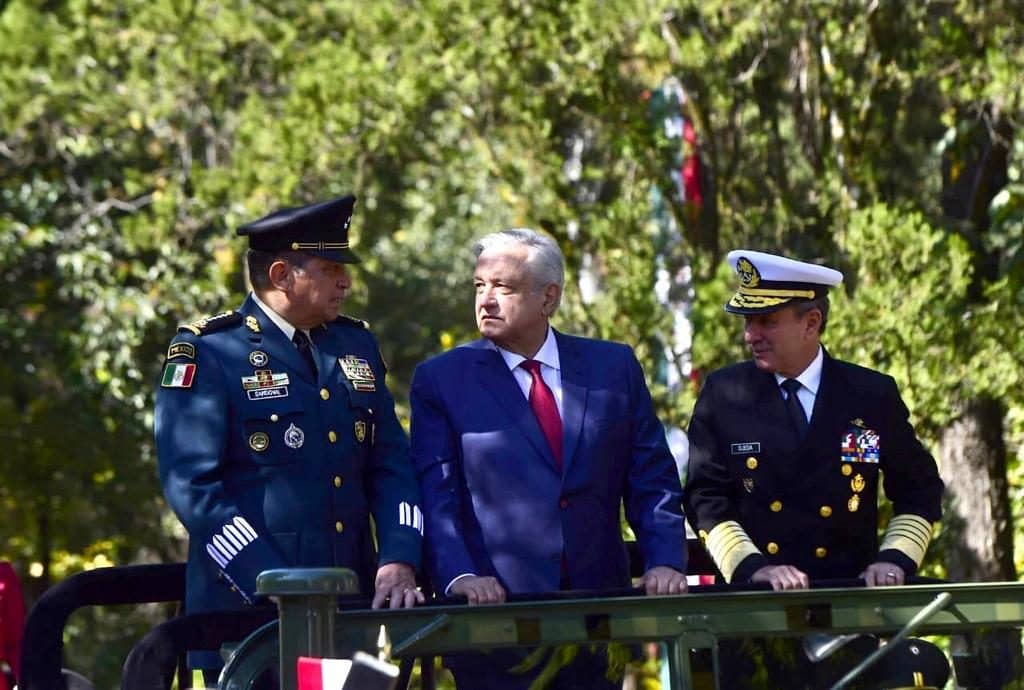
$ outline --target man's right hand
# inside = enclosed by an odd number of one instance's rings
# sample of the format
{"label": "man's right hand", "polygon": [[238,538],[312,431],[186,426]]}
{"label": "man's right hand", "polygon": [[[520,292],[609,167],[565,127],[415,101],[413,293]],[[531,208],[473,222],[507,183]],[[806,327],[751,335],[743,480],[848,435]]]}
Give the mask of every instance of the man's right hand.
{"label": "man's right hand", "polygon": [[503,603],[506,599],[506,592],[496,578],[487,576],[471,576],[460,577],[452,584],[449,593],[453,595],[460,595],[466,597],[470,605]]}
{"label": "man's right hand", "polygon": [[757,570],[749,580],[753,583],[769,583],[775,591],[799,589],[809,589],[809,578],[805,573],[790,565],[768,565]]}

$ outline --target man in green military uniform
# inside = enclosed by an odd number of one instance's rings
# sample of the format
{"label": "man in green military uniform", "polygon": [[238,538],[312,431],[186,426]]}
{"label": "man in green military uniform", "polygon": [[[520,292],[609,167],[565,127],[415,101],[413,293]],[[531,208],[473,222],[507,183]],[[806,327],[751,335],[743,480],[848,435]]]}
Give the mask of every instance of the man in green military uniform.
{"label": "man in green military uniform", "polygon": [[[832,269],[760,252],[737,250],[727,256],[739,276],[740,286],[724,309],[744,317],[744,337],[753,359],[713,372],[707,379],[696,404],[689,429],[690,459],[684,497],[686,511],[725,579],[732,583],[768,583],[776,590],[807,588],[811,579],[863,578],[868,586],[900,585],[916,572],[925,555],[934,522],[940,518],[943,485],[933,459],[917,439],[893,378],[831,357],[820,343],[829,312],[828,289],[842,281],[842,274]],[[880,484],[893,506],[893,515],[879,544],[877,497]]]}
{"label": "man in green military uniform", "polygon": [[[423,524],[416,479],[409,461],[407,438],[397,419],[376,340],[363,322],[337,314],[351,283],[346,264],[358,262],[346,239],[355,199],[349,196],[309,206],[282,210],[238,229],[250,240],[247,261],[252,292],[240,309],[183,326],[171,342],[156,399],[155,430],[163,494],[190,534],[185,606],[188,613],[237,609],[255,601],[256,575],[269,568],[348,566],[358,573],[364,592],[373,591],[373,606],[412,606],[424,599],[416,588]],[[221,663],[216,651],[190,653],[192,668],[216,669]]]}

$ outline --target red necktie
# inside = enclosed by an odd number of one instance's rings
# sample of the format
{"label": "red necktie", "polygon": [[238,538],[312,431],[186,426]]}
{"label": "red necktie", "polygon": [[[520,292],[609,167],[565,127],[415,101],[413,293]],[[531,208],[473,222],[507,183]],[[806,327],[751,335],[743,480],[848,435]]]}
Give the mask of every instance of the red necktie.
{"label": "red necktie", "polygon": [[551,390],[542,378],[540,369],[541,363],[535,360],[525,360],[520,365],[530,373],[532,378],[532,383],[529,394],[529,404],[536,417],[552,451],[559,472],[562,468],[562,424],[555,399]]}

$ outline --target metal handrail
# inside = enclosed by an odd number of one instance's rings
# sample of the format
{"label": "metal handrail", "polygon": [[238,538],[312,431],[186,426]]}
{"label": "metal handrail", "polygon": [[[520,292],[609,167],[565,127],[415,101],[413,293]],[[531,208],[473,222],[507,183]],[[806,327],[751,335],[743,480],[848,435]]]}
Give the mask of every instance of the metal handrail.
{"label": "metal handrail", "polygon": [[132,604],[179,601],[184,598],[185,563],[126,566],[99,569],[77,573],[47,590],[33,606],[27,618],[22,643],[21,672],[18,686],[23,690],[51,690],[64,687],[61,670],[63,652],[63,630],[70,615],[79,608],[87,606]]}

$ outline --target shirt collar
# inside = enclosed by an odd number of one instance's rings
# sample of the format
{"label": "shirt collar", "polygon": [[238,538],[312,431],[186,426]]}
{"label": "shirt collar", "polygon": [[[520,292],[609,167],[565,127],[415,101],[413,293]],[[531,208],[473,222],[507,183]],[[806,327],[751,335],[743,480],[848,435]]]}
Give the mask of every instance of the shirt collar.
{"label": "shirt collar", "polygon": [[254,292],[250,294],[257,305],[264,313],[284,334],[288,340],[292,340],[295,332],[296,328],[280,315],[267,305]]}
{"label": "shirt collar", "polygon": [[[535,360],[556,370],[560,370],[560,361],[557,344],[553,329],[549,325],[546,338],[540,349],[533,358]],[[509,369],[514,372],[519,365],[527,359],[521,355],[504,349],[489,341],[492,347],[497,350],[502,357]]]}
{"label": "shirt collar", "polygon": [[[823,350],[820,344],[817,353],[815,357],[802,373],[795,378],[814,395],[816,395],[820,384],[823,365]],[[778,386],[787,378],[780,375],[776,372],[775,376]]]}

